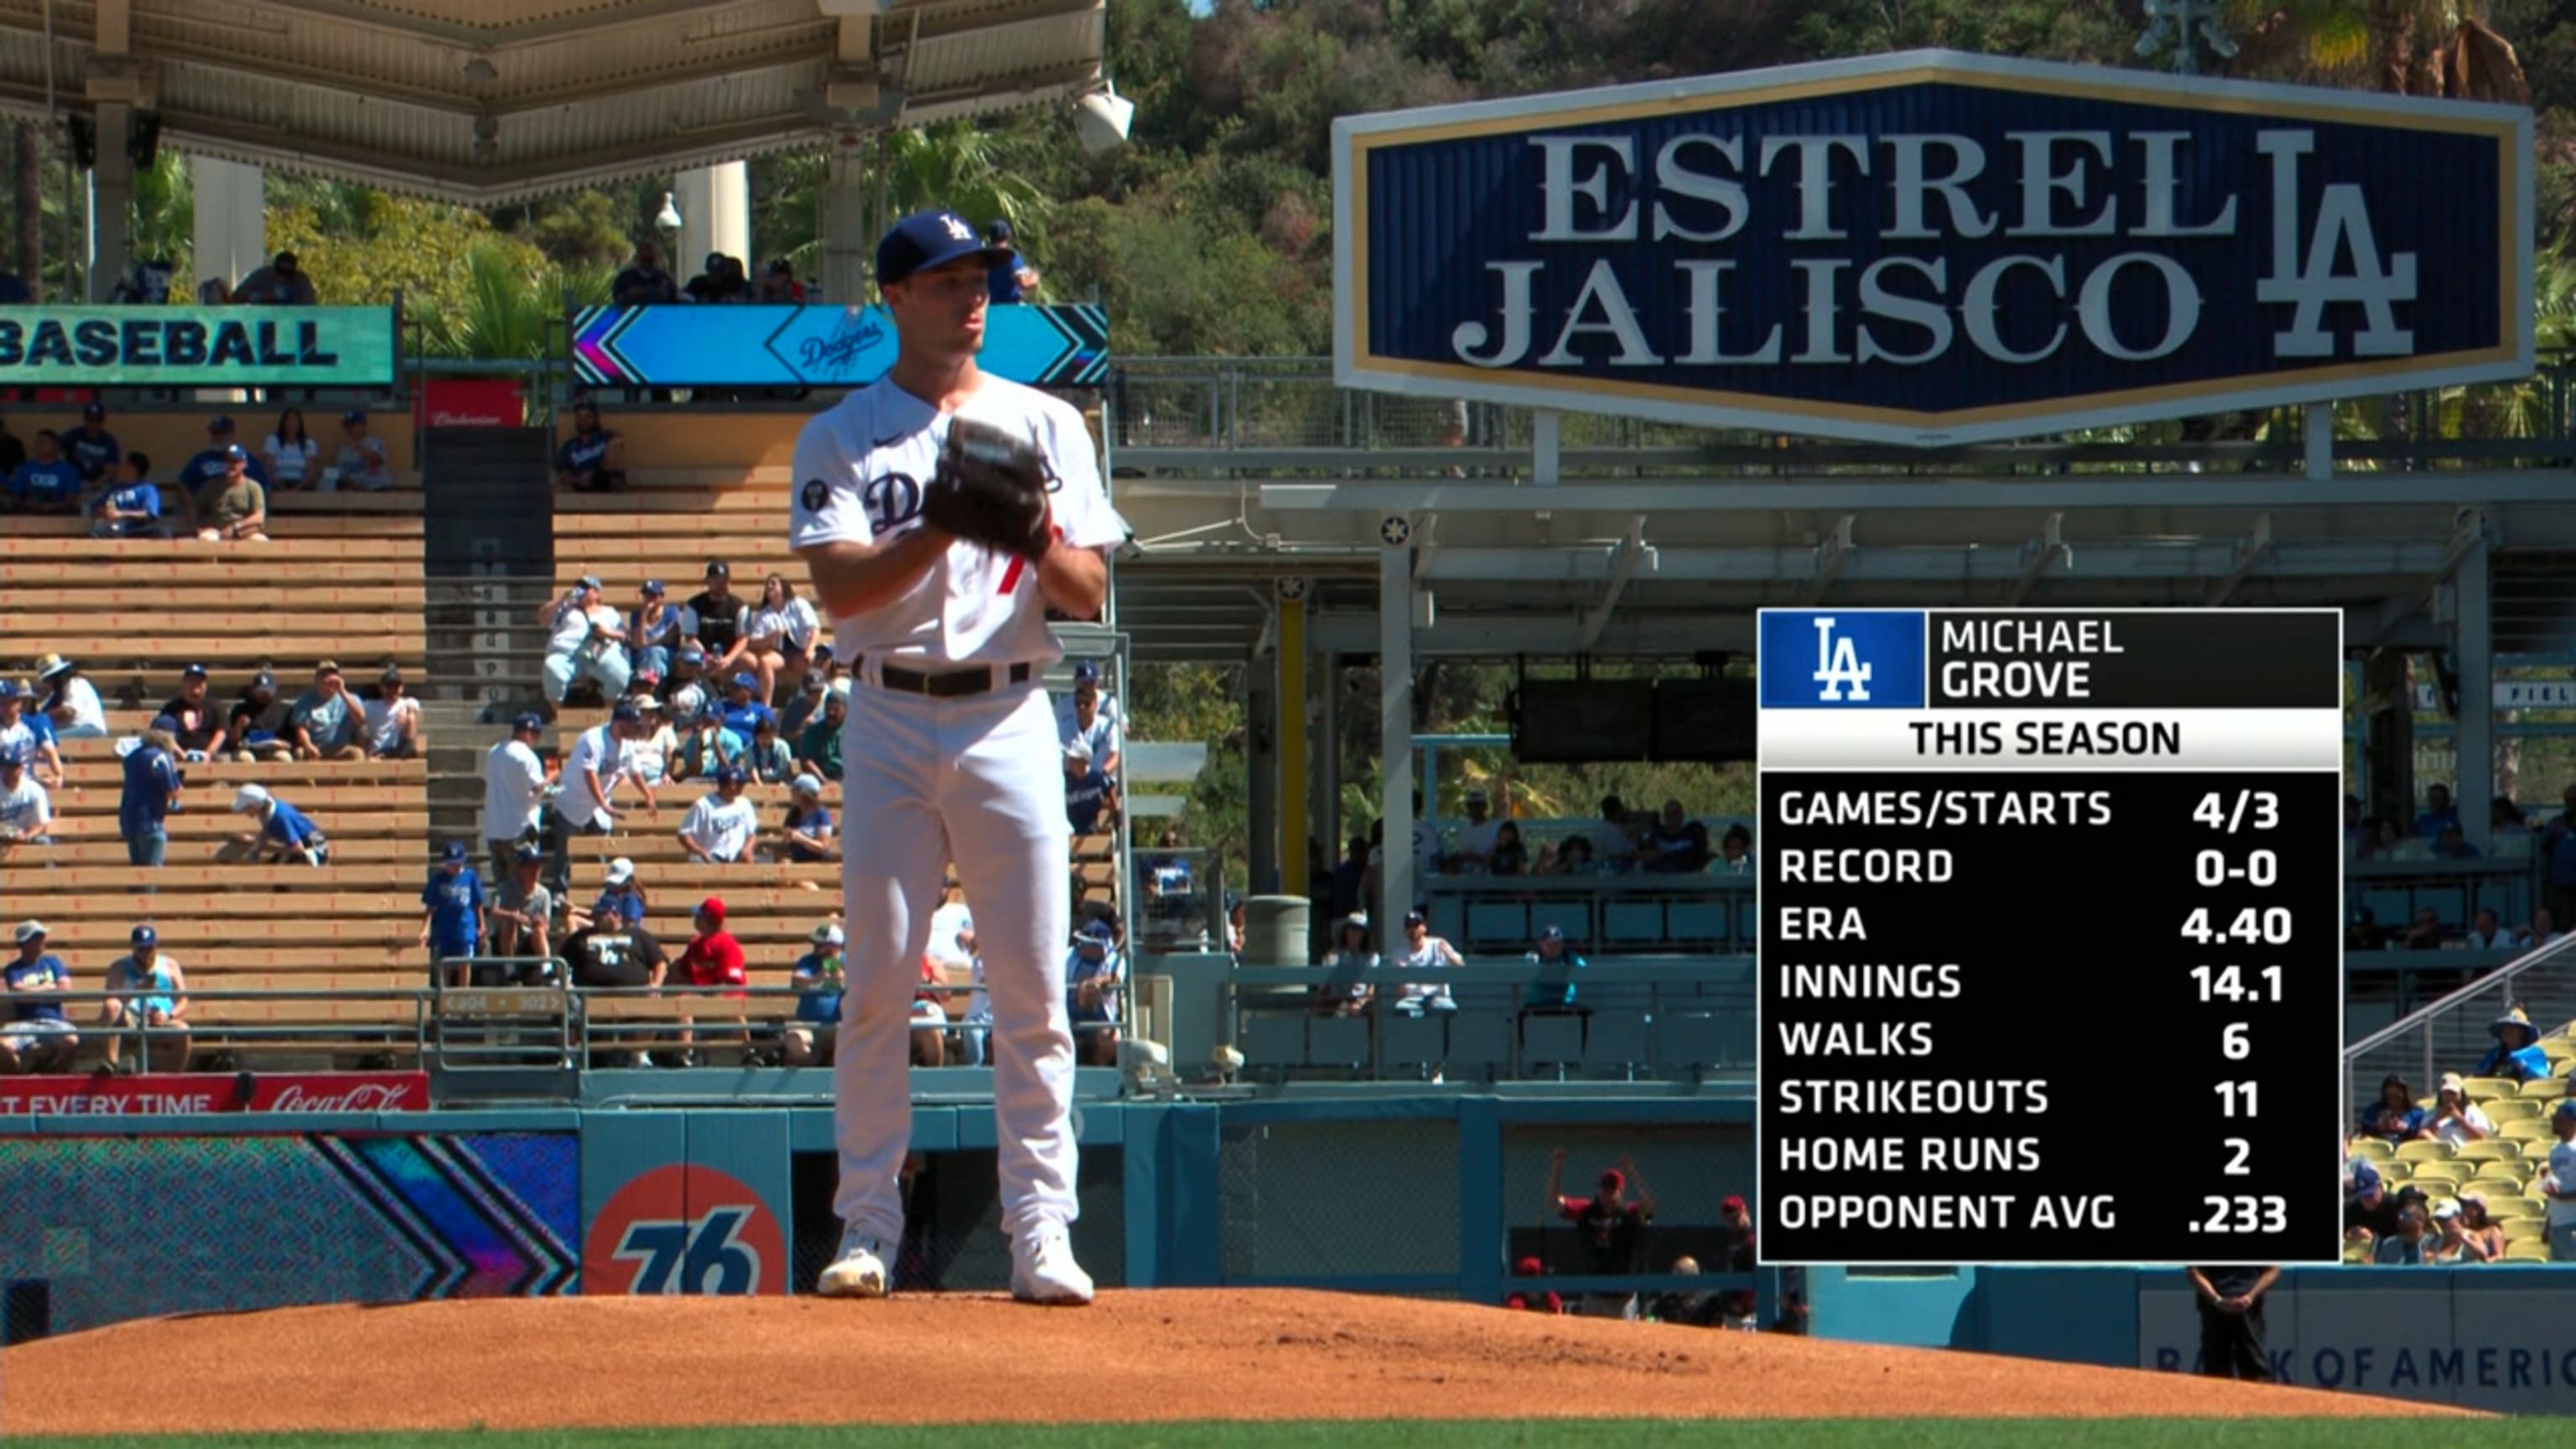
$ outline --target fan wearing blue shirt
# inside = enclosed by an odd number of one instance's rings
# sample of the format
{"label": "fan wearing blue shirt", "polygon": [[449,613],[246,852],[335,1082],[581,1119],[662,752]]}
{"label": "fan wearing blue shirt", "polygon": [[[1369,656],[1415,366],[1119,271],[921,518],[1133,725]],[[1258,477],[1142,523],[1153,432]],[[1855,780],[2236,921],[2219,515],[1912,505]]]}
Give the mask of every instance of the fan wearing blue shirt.
{"label": "fan wearing blue shirt", "polygon": [[[237,444],[234,421],[228,416],[219,415],[209,420],[207,427],[209,446],[193,456],[183,468],[177,481],[192,498],[201,499],[211,489],[219,490],[227,476],[229,464],[228,450]],[[248,476],[265,490],[271,487],[270,477],[258,453],[246,450],[245,470]]]}
{"label": "fan wearing blue shirt", "polygon": [[165,864],[167,841],[166,816],[183,808],[179,797],[183,779],[177,765],[176,720],[161,715],[146,731],[140,744],[125,756],[119,814],[120,833],[128,846],[129,864],[157,868]]}
{"label": "fan wearing blue shirt", "polygon": [[162,518],[162,500],[158,486],[149,481],[150,458],[137,452],[125,455],[115,467],[115,486],[101,497],[92,508],[92,538],[171,538],[171,530]]}
{"label": "fan wearing blue shirt", "polygon": [[731,678],[728,700],[722,708],[720,715],[724,728],[744,750],[751,746],[761,721],[765,719],[775,730],[778,716],[767,704],[754,698],[758,685],[758,678],[751,673],[738,673]]}
{"label": "fan wearing blue shirt", "polygon": [[328,864],[329,844],[317,826],[289,803],[275,797],[263,786],[251,784],[239,787],[231,804],[233,812],[250,815],[261,828],[247,842],[257,860],[282,862],[289,857],[299,858],[318,868]]}
{"label": "fan wearing blue shirt", "polygon": [[1567,947],[1563,929],[1551,923],[1540,930],[1535,947],[1525,958],[1525,964],[1538,968],[1539,974],[1530,987],[1525,1009],[1536,1011],[1568,1011],[1578,1009],[1575,973],[1588,966],[1583,957]]}
{"label": "fan wearing blue shirt", "polygon": [[444,985],[451,988],[467,986],[470,969],[463,959],[474,956],[486,932],[488,899],[480,878],[470,865],[465,844],[451,841],[442,850],[439,871],[431,876],[421,896],[425,917],[419,940],[430,951],[433,962],[444,966]]}
{"label": "fan wearing blue shirt", "polygon": [[16,511],[45,514],[77,513],[83,480],[76,465],[62,455],[58,435],[51,430],[40,430],[34,435],[30,457],[11,474],[6,486],[9,502]]}
{"label": "fan wearing blue shirt", "polygon": [[107,414],[102,404],[93,401],[83,406],[82,424],[61,434],[61,444],[85,484],[95,484],[112,477],[121,457],[118,439],[103,426]]}
{"label": "fan wearing blue shirt", "polygon": [[2449,789],[2436,783],[2426,789],[2426,809],[2418,815],[2414,823],[2413,833],[2419,838],[2436,839],[2446,830],[2462,829],[2458,812],[2454,807]]}

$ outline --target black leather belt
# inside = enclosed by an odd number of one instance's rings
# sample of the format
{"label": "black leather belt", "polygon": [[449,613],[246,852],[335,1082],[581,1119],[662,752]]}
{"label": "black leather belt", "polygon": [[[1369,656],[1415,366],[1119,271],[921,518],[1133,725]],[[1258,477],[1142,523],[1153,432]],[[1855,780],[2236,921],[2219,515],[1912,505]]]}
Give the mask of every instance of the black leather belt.
{"label": "black leather belt", "polygon": [[[1026,684],[1032,677],[1032,667],[1025,662],[1006,666],[979,667],[932,672],[917,671],[890,665],[880,665],[878,681],[886,689],[938,698],[951,698],[981,694],[1009,685]],[[854,672],[864,665],[864,656],[852,661]]]}

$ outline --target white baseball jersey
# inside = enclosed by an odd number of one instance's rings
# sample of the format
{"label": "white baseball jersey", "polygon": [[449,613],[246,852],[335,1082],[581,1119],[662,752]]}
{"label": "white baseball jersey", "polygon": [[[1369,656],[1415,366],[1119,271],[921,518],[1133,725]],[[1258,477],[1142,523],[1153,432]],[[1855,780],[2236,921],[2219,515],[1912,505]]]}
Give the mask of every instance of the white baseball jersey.
{"label": "white baseball jersey", "polygon": [[561,776],[562,789],[557,801],[557,810],[566,822],[575,827],[588,827],[597,816],[600,807],[593,801],[584,774],[596,773],[601,797],[609,794],[626,765],[623,742],[615,737],[611,726],[604,724],[582,731],[568,755]]}
{"label": "white baseball jersey", "polygon": [[[854,391],[806,425],[794,453],[790,546],[801,548],[827,542],[881,543],[919,524],[923,491],[945,445],[949,419],[932,404],[884,380]],[[1063,653],[1047,623],[1033,565],[961,540],[907,592],[861,615],[832,619],[837,657],[884,656],[935,664],[1052,663]],[[1035,389],[988,375],[958,413],[1033,437],[1059,474],[1050,484],[1053,524],[1070,547],[1105,548],[1123,542],[1129,530],[1107,501],[1094,447],[1080,415],[1071,405]]]}
{"label": "white baseball jersey", "polygon": [[481,819],[481,827],[485,840],[511,840],[537,827],[546,776],[544,765],[532,748],[513,737],[495,745],[487,754],[484,771],[487,789]]}
{"label": "white baseball jersey", "polygon": [[746,795],[727,803],[719,793],[710,793],[694,803],[685,816],[678,833],[722,863],[744,860],[758,830],[757,808]]}
{"label": "white baseball jersey", "polygon": [[52,819],[48,792],[35,780],[31,770],[23,773],[15,789],[0,787],[0,828],[28,835],[48,825]]}
{"label": "white baseball jersey", "polygon": [[86,730],[102,734],[106,733],[107,723],[100,695],[94,686],[84,677],[74,676],[60,686],[61,704],[69,707],[72,717],[68,722],[58,722],[63,732]]}

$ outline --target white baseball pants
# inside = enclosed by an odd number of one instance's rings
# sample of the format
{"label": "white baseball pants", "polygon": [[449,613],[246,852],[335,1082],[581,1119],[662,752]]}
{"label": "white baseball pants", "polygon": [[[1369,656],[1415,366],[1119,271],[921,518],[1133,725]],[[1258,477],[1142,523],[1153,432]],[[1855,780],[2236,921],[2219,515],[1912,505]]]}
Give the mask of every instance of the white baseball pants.
{"label": "white baseball pants", "polygon": [[1075,1055],[1065,996],[1071,836],[1053,711],[1043,687],[1021,686],[947,700],[890,691],[861,679],[852,689],[844,739],[843,824],[847,983],[834,1063],[839,1174],[835,1214],[891,1247],[902,1239],[903,1213],[899,1177],[909,1145],[911,1005],[947,861],[953,859],[973,915],[989,993],[1002,1219],[1007,1233],[1075,1219],[1077,1151],[1070,1120]]}

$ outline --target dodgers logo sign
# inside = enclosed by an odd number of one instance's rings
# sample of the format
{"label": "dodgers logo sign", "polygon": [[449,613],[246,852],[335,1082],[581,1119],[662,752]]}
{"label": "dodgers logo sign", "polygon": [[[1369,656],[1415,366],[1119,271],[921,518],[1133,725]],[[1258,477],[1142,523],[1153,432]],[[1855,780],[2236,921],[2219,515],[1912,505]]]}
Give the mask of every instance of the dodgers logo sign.
{"label": "dodgers logo sign", "polygon": [[1918,610],[1827,609],[1823,610],[1762,610],[1759,616],[1757,667],[1760,709],[1918,709],[1925,701],[1926,615]]}
{"label": "dodgers logo sign", "polygon": [[2527,375],[2532,368],[2532,120],[2524,109],[1925,52],[1744,74],[1342,119],[1336,123],[1336,374],[1346,386],[1928,446]]}

